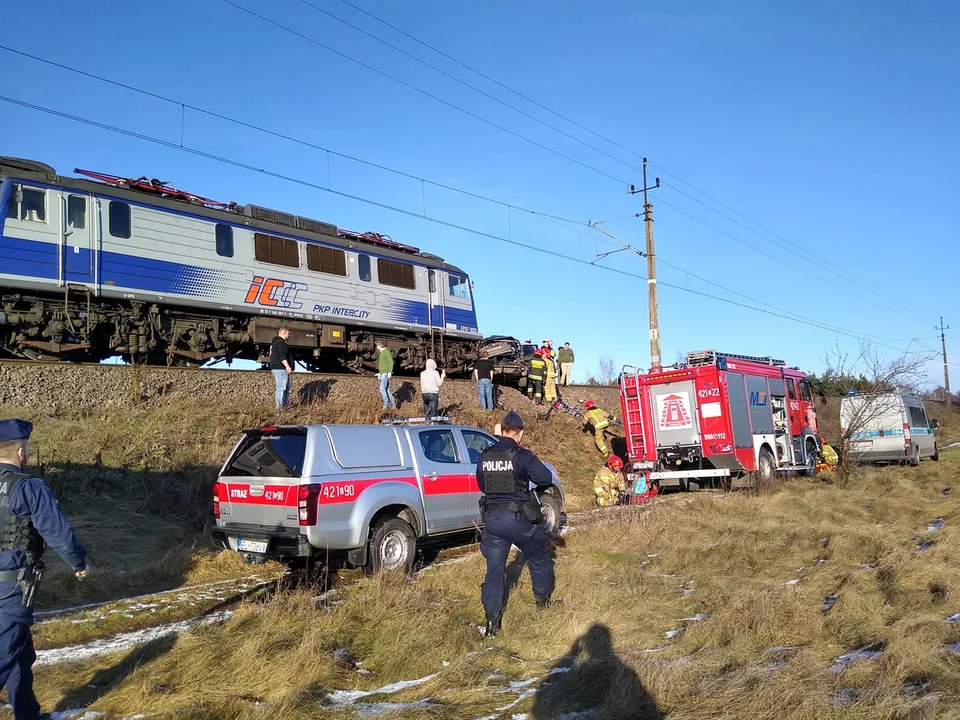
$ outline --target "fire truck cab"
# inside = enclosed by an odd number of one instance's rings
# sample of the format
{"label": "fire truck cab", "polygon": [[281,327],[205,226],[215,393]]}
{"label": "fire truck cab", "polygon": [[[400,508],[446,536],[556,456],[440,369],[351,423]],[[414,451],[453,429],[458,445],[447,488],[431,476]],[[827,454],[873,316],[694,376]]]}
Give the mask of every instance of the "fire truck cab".
{"label": "fire truck cab", "polygon": [[623,419],[629,457],[628,475],[646,474],[648,484],[692,489],[717,481],[736,487],[751,485],[757,477],[766,481],[779,472],[815,473],[823,442],[819,436],[812,382],[797,368],[787,368],[785,362],[771,358],[730,354],[707,350],[688,353],[685,363],[644,373],[628,366],[624,368],[619,381]]}

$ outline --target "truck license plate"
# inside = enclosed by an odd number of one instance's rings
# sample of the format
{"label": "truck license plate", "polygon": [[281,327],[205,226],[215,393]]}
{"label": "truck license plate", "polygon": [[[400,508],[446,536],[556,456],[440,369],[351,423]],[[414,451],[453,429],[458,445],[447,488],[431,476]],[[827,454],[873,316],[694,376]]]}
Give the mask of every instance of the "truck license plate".
{"label": "truck license plate", "polygon": [[267,553],[268,542],[243,539],[238,540],[238,550],[259,553]]}

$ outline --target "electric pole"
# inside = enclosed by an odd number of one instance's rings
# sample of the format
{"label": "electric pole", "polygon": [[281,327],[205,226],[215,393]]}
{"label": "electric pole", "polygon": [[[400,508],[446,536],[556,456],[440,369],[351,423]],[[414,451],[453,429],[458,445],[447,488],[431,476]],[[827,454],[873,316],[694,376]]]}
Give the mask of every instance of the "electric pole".
{"label": "electric pole", "polygon": [[649,330],[651,362],[651,369],[659,370],[661,366],[661,347],[658,316],[658,304],[653,225],[652,205],[648,200],[647,191],[658,188],[660,184],[659,177],[655,178],[655,186],[647,187],[647,158],[643,157],[643,186],[641,190],[636,189],[632,184],[628,194],[635,194],[642,192],[644,200],[644,219],[646,235],[647,278],[648,290]]}
{"label": "electric pole", "polygon": [[936,329],[940,330],[941,334],[944,378],[944,386],[946,397],[947,404],[951,401],[950,396],[950,389],[948,369],[947,355],[945,343],[945,330],[950,328],[948,326],[944,326],[942,315],[940,321],[940,325]]}

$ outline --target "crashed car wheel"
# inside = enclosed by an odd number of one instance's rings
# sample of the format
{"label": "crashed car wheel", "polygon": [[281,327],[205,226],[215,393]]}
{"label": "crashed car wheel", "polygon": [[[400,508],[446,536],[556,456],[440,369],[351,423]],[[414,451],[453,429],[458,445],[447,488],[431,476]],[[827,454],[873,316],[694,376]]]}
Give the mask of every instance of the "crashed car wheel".
{"label": "crashed car wheel", "polygon": [[555,538],[559,537],[561,529],[561,516],[562,510],[560,498],[553,492],[549,490],[540,495],[543,517],[543,527],[548,536]]}

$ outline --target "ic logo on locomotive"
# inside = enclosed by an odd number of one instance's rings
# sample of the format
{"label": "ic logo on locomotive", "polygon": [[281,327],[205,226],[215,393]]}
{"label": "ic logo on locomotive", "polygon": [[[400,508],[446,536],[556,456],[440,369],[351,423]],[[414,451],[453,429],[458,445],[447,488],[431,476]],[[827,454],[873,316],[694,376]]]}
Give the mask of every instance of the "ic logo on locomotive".
{"label": "ic logo on locomotive", "polygon": [[299,309],[303,306],[302,302],[297,301],[297,294],[302,290],[306,290],[308,286],[306,284],[272,278],[265,278],[261,276],[254,276],[244,300],[244,304],[257,304],[268,307],[274,307],[288,309]]}

